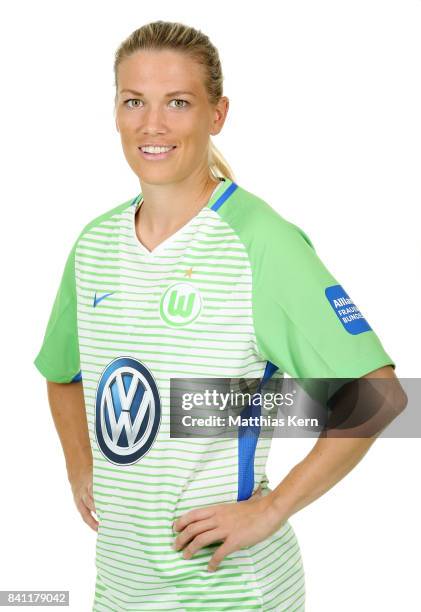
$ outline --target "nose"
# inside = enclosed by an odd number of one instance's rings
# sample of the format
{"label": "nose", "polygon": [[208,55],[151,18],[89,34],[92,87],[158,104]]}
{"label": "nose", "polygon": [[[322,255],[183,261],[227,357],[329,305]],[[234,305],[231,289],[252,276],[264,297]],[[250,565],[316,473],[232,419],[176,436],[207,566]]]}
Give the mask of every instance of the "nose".
{"label": "nose", "polygon": [[143,133],[153,133],[164,132],[166,129],[164,115],[162,110],[159,106],[154,108],[150,107],[142,113],[142,117],[141,126]]}

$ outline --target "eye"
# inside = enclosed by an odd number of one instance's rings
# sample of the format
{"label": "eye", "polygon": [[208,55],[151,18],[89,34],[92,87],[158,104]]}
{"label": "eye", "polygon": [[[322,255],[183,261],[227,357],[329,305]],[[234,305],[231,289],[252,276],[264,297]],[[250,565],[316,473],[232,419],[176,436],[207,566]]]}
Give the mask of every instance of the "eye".
{"label": "eye", "polygon": [[[174,101],[180,102],[184,102],[186,106],[187,105],[191,104],[187,101],[182,99],[173,99],[175,100],[171,100],[171,102]],[[177,108],[185,108],[185,106],[177,106]]]}
{"label": "eye", "polygon": [[[128,103],[133,102],[141,102],[141,100],[137,99],[129,99],[124,101],[124,104],[130,108],[135,108],[141,106],[139,104],[131,105]],[[176,108],[184,108],[191,103],[183,99],[174,99],[170,102],[176,101],[174,102],[183,102],[184,104],[183,106],[179,105],[176,106]]]}
{"label": "eye", "polygon": [[[127,99],[129,100],[125,100],[124,103],[126,105],[130,107],[128,108],[132,108],[134,107],[127,104],[130,102],[140,102],[140,100],[138,99]],[[137,106],[139,105],[135,105],[135,107]]]}

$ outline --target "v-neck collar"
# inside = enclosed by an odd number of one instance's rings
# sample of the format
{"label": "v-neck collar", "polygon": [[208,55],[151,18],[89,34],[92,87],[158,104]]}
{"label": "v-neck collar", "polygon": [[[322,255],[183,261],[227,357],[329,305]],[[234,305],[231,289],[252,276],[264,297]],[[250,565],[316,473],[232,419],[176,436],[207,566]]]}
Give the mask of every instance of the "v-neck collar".
{"label": "v-neck collar", "polygon": [[214,204],[218,205],[219,202],[225,201],[223,194],[227,197],[231,192],[226,193],[231,186],[236,184],[227,177],[223,177],[223,179],[214,191],[206,205],[199,210],[194,217],[193,217],[171,235],[162,241],[151,251],[144,246],[137,237],[135,224],[136,220],[135,215],[143,200],[142,192],[136,197],[132,204],[131,226],[132,234],[137,247],[141,253],[149,259],[153,259],[160,254],[195,222],[204,210],[211,208]]}

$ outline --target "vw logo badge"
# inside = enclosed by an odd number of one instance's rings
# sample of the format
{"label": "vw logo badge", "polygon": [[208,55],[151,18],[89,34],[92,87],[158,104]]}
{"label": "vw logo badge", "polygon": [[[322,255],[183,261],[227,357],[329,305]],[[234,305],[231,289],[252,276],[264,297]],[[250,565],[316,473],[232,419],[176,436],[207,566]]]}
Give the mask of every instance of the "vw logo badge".
{"label": "vw logo badge", "polygon": [[156,383],[150,371],[138,360],[130,357],[119,357],[112,361],[104,370],[101,376],[97,387],[95,405],[95,432],[98,445],[105,457],[111,462],[118,465],[129,465],[135,463],[149,451],[157,435],[161,420],[161,401]]}

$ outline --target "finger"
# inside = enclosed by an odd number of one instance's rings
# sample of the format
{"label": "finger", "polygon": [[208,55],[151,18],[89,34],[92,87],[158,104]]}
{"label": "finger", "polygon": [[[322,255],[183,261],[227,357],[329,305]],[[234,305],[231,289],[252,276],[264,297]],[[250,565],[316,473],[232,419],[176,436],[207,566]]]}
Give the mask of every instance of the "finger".
{"label": "finger", "polygon": [[91,512],[85,512],[87,513],[82,513],[82,517],[85,522],[95,531],[98,531],[98,526],[99,524],[90,513]]}
{"label": "finger", "polygon": [[222,560],[229,554],[239,548],[232,543],[228,538],[222,545],[218,547],[209,561],[208,566],[208,571],[215,571],[218,567]]}
{"label": "finger", "polygon": [[173,545],[174,550],[178,550],[183,548],[187,542],[188,542],[194,537],[201,533],[215,528],[217,524],[214,516],[211,519],[192,522],[183,529],[175,539]]}
{"label": "finger", "polygon": [[201,508],[195,509],[188,512],[181,516],[173,522],[173,531],[181,531],[191,522],[205,519],[209,518],[214,515],[215,511],[215,507],[211,507]]}
{"label": "finger", "polygon": [[207,546],[212,543],[223,540],[223,535],[221,529],[214,529],[212,530],[201,533],[194,538],[188,545],[183,552],[183,557],[187,559],[191,558],[195,553],[203,547]]}
{"label": "finger", "polygon": [[88,494],[84,494],[82,497],[82,500],[83,502],[91,511],[96,512],[95,504],[94,500],[92,496]]}
{"label": "finger", "polygon": [[82,502],[79,506],[79,511],[83,519],[93,530],[97,531],[98,529],[98,522],[91,514],[91,513],[85,504]]}

